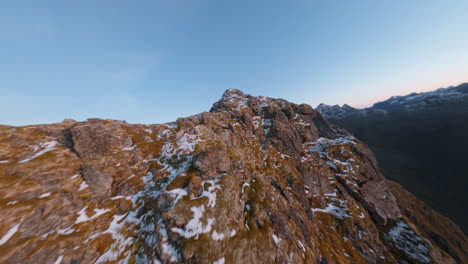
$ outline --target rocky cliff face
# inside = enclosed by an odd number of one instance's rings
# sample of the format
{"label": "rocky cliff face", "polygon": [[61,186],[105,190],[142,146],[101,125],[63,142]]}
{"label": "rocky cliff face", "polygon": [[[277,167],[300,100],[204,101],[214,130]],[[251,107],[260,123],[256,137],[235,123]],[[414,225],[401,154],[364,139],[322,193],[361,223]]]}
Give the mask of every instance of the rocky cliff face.
{"label": "rocky cliff face", "polygon": [[468,144],[468,82],[455,87],[443,88],[430,92],[400,96],[395,96],[385,101],[377,103],[372,107],[365,109],[357,109],[346,107],[320,105],[317,109],[329,121],[344,128],[369,146],[377,159],[383,174],[390,179],[402,184],[407,189],[438,211],[454,220],[464,231],[468,233],[468,191],[468,174],[465,163]]}
{"label": "rocky cliff face", "polygon": [[58,124],[21,127],[0,126],[0,263],[315,263],[467,263],[467,239],[456,225],[433,211],[398,185],[387,180],[379,173],[376,161],[366,145],[325,121],[320,114],[307,105],[295,105],[284,100],[249,96],[237,90],[228,90],[210,111],[162,125],[131,125],[120,121],[92,119],[85,122],[68,121]]}

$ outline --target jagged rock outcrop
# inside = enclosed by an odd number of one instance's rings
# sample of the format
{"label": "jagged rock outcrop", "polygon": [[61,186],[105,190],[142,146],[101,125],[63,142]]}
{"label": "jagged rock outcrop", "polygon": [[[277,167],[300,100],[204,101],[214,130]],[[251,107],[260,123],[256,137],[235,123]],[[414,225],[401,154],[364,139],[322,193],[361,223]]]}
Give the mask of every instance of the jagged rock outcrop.
{"label": "jagged rock outcrop", "polygon": [[455,225],[432,210],[380,174],[377,163],[368,148],[345,131],[330,124],[317,112],[307,105],[296,105],[281,99],[248,96],[237,90],[228,90],[209,112],[177,120],[173,123],[156,125],[133,125],[118,121],[93,119],[85,122],[68,121],[58,124],[21,127],[0,126],[0,212],[2,219],[0,226],[0,262],[5,263],[328,263],[462,263],[467,261],[466,237]]}

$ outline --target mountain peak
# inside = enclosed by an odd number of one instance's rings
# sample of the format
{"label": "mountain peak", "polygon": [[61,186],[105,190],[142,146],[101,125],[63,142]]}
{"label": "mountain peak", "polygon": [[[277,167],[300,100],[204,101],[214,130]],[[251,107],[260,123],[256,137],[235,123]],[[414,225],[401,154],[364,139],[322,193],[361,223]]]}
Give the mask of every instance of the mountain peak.
{"label": "mountain peak", "polygon": [[228,100],[233,98],[244,97],[246,97],[245,96],[244,92],[238,89],[227,89],[223,94],[222,99]]}
{"label": "mountain peak", "polygon": [[212,109],[211,107],[210,112],[220,112],[227,111],[232,113],[243,114],[248,113],[259,116],[268,111],[281,111],[287,114],[289,119],[294,114],[316,115],[318,114],[310,105],[304,104],[297,105],[281,98],[273,98],[262,96],[253,96],[245,93],[237,89],[227,89],[224,93],[220,100],[214,103]]}
{"label": "mountain peak", "polygon": [[[48,263],[52,258],[68,263],[307,263],[397,263],[401,258],[410,263],[454,263],[436,242],[447,238],[437,230],[420,228],[414,223],[428,223],[426,214],[406,215],[407,208],[399,204],[395,196],[404,191],[401,187],[392,185],[380,174],[376,161],[367,146],[344,131],[332,125],[308,105],[299,105],[280,99],[247,95],[238,90],[230,89],[213,106],[211,111],[179,119],[171,124],[136,125],[110,120],[93,120],[16,128],[0,127],[0,185],[0,198],[2,263]],[[446,239],[455,253],[462,254],[463,242]],[[431,222],[444,220],[440,217],[430,215]],[[456,228],[447,224],[449,231],[457,232]],[[434,232],[434,236],[427,235],[426,230]]]}
{"label": "mountain peak", "polygon": [[359,110],[348,105],[349,104],[344,104],[343,106],[339,106],[338,104],[331,106],[333,105],[327,105],[322,103],[315,109],[319,112],[325,117],[328,119],[333,120],[341,118],[351,113],[355,113],[360,111]]}

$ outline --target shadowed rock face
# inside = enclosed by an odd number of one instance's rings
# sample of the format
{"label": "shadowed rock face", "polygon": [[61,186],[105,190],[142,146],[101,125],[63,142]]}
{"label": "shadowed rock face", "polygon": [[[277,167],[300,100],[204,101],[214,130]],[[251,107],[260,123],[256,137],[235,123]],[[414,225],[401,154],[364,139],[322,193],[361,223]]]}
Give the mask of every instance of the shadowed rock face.
{"label": "shadowed rock face", "polygon": [[357,109],[347,106],[329,106],[321,104],[317,109],[330,122],[342,127],[367,144],[373,152],[379,163],[381,172],[388,178],[401,184],[417,197],[428,203],[431,207],[447,216],[460,226],[464,232],[468,233],[468,191],[468,175],[466,167],[466,151],[468,144],[468,82],[455,87],[443,88],[434,91],[402,96],[396,96],[365,109]]}
{"label": "shadowed rock face", "polygon": [[403,263],[463,263],[467,261],[465,236],[456,225],[433,211],[398,185],[387,180],[380,174],[375,159],[367,147],[344,131],[331,125],[309,106],[292,104],[284,100],[249,96],[237,90],[228,90],[209,112],[177,120],[169,124],[133,125],[111,120],[68,121],[58,124],[21,127],[0,126],[0,253],[0,263]]}

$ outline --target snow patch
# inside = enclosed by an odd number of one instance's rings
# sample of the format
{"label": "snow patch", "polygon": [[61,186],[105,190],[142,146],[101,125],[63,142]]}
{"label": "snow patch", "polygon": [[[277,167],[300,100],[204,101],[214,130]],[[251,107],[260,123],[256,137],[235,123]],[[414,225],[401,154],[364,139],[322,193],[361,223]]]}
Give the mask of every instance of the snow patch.
{"label": "snow patch", "polygon": [[195,148],[196,143],[200,140],[194,135],[189,134],[185,134],[179,138],[177,142],[177,144],[181,150],[186,151],[193,152]]}
{"label": "snow patch", "polygon": [[218,260],[213,262],[213,264],[224,264],[225,262],[225,258],[223,257]]}
{"label": "snow patch", "polygon": [[329,139],[321,137],[317,141],[312,143],[313,144],[311,147],[311,151],[316,152],[322,152],[331,146],[339,145],[352,144],[356,144],[352,137],[341,137],[334,139]]}
{"label": "snow patch", "polygon": [[11,228],[10,229],[0,240],[0,246],[7,242],[14,234],[18,231],[20,224],[18,224],[16,225]]}
{"label": "snow patch", "polygon": [[272,234],[272,237],[275,243],[277,244],[282,240],[275,235],[276,234]]}
{"label": "snow patch", "polygon": [[59,257],[55,260],[54,264],[60,264],[61,263],[64,256],[62,255],[58,256]]}
{"label": "snow patch", "polygon": [[411,229],[407,223],[404,220],[400,219],[395,226],[388,231],[384,236],[391,241],[399,250],[403,251],[406,255],[418,260],[424,263],[431,263],[431,260],[429,256],[429,250],[426,243],[419,237],[415,231]]}
{"label": "snow patch", "polygon": [[236,110],[239,111],[244,108],[247,108],[248,99],[244,99],[239,101],[238,102],[238,106],[237,104]]}
{"label": "snow patch", "polygon": [[299,245],[303,252],[306,252],[306,250],[305,246],[300,242],[302,241],[297,240],[298,245]]}
{"label": "snow patch", "polygon": [[92,220],[110,211],[110,209],[100,209],[98,208],[94,209],[94,211],[95,213],[90,217],[87,216],[86,211],[87,207],[86,205],[83,209],[78,212],[78,216],[79,215],[75,222],[75,224],[76,224]]}
{"label": "snow patch", "polygon": [[225,239],[224,238],[224,234],[223,233],[219,233],[215,231],[213,231],[212,235],[212,239],[216,241],[221,240]]}
{"label": "snow patch", "polygon": [[265,136],[266,134],[267,136],[270,132],[272,125],[272,120],[270,119],[263,119],[262,117],[262,124]]}
{"label": "snow patch", "polygon": [[121,149],[124,151],[131,151],[135,149],[136,147],[136,145],[131,146],[133,147],[128,147]]}
{"label": "snow patch", "polygon": [[260,103],[260,107],[267,107],[269,105],[269,101],[267,97],[261,96],[258,97]]}
{"label": "snow patch", "polygon": [[[114,215],[112,221],[109,226],[109,228],[105,231],[94,235],[88,238],[87,241],[101,235],[109,233],[113,236],[114,242],[109,250],[102,255],[97,259],[95,263],[106,263],[114,260],[118,258],[123,251],[131,247],[133,241],[133,237],[128,237],[120,232],[124,225],[130,222],[135,222],[135,219],[131,213],[126,215]],[[127,258],[131,252],[126,252],[126,256]],[[122,261],[125,263],[127,261]]]}
{"label": "snow patch", "polygon": [[188,192],[184,189],[182,189],[178,188],[180,189],[175,189],[168,191],[168,195],[169,194],[173,197],[175,197],[174,204],[174,205],[183,197],[188,195]]}
{"label": "snow patch", "polygon": [[191,210],[194,214],[194,217],[186,225],[184,230],[180,228],[174,228],[170,229],[174,232],[178,233],[182,236],[186,238],[190,238],[195,237],[195,239],[198,239],[199,235],[202,234],[210,232],[213,224],[215,220],[214,218],[209,218],[204,228],[203,224],[200,220],[203,216],[205,209],[204,205],[202,205],[198,207],[192,207]]}
{"label": "snow patch", "polygon": [[[55,149],[56,149],[55,146],[56,146],[58,142],[54,141],[49,141],[51,142],[47,142],[39,143],[39,146],[33,146],[35,154],[32,156],[23,160],[19,161],[19,163],[23,163],[28,162],[42,155]],[[40,151],[37,150],[41,149],[40,150]]]}
{"label": "snow patch", "polygon": [[47,192],[42,194],[37,198],[43,198],[48,197],[52,194],[49,192]]}
{"label": "snow patch", "polygon": [[[204,189],[201,195],[191,199],[193,200],[198,199],[203,197],[207,197],[209,199],[208,204],[208,206],[213,207],[216,205],[216,190],[221,189],[221,186],[216,184],[219,182],[219,178],[216,178],[218,179],[212,180],[203,181],[201,185],[202,185]],[[206,191],[205,188],[206,183],[210,184],[210,185]]]}
{"label": "snow patch", "polygon": [[314,212],[318,212],[329,213],[335,215],[337,218],[342,219],[347,218],[345,217],[350,217],[347,213],[345,208],[342,208],[330,203],[331,204],[328,204],[326,208],[322,209],[318,208],[312,208],[313,213]]}
{"label": "snow patch", "polygon": [[[162,245],[163,256],[170,256],[170,261],[174,262],[178,259],[180,258],[179,254],[175,248],[168,242],[168,236],[167,231],[165,227],[164,227],[159,230],[161,232],[159,232],[162,236]],[[161,223],[162,223],[162,221],[158,222]]]}
{"label": "snow patch", "polygon": [[86,181],[83,181],[80,186],[78,190],[79,191],[81,191],[89,187],[89,186]]}
{"label": "snow patch", "polygon": [[251,185],[247,182],[244,182],[242,186],[242,193],[244,193],[244,188],[249,186]]}

